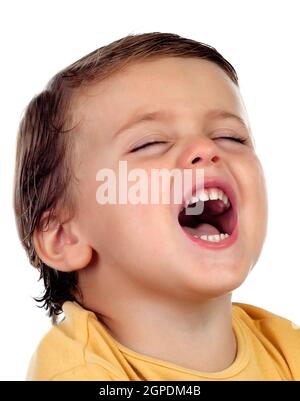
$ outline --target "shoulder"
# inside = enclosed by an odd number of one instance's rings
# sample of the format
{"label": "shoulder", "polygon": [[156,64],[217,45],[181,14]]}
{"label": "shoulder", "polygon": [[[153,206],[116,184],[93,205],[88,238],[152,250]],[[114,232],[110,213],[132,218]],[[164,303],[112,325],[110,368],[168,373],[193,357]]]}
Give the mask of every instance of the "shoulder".
{"label": "shoulder", "polygon": [[45,335],[40,342],[36,350],[32,356],[27,373],[26,380],[114,380],[118,380],[118,373],[113,365],[99,355],[93,355],[91,360],[87,359],[86,354],[86,350],[89,340],[89,328],[90,322],[96,319],[94,313],[84,309],[74,302],[65,302],[63,309],[65,317],[62,321],[52,327]]}
{"label": "shoulder", "polygon": [[28,381],[121,381],[119,380],[125,381],[129,380],[127,377],[119,376],[110,370],[105,367],[100,363],[84,363],[84,364],[72,367],[68,369],[64,369],[54,374],[38,375],[30,375],[30,371],[26,379]]}
{"label": "shoulder", "polygon": [[243,322],[257,339],[269,350],[271,350],[275,348],[287,363],[294,376],[300,379],[300,327],[293,322],[283,317],[262,308],[252,305],[233,302],[233,315]]}
{"label": "shoulder", "polygon": [[262,308],[252,305],[243,303],[233,302],[233,307],[234,313],[244,320],[245,322],[262,330],[262,329],[266,330],[275,326],[283,329],[286,335],[286,332],[289,332],[297,338],[300,338],[300,327],[291,321],[284,317],[278,315],[272,312]]}

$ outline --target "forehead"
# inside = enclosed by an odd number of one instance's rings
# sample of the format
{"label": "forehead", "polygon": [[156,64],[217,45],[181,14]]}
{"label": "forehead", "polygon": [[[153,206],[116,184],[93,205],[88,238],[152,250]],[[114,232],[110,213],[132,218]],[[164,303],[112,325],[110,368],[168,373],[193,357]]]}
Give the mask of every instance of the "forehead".
{"label": "forehead", "polygon": [[138,62],[129,66],[103,81],[85,88],[75,100],[72,109],[83,127],[92,129],[95,124],[107,132],[114,132],[129,118],[138,113],[162,109],[180,116],[204,115],[207,111],[215,109],[223,109],[238,114],[246,120],[247,118],[238,87],[234,84],[221,67],[209,61],[196,58],[167,57],[159,59]]}

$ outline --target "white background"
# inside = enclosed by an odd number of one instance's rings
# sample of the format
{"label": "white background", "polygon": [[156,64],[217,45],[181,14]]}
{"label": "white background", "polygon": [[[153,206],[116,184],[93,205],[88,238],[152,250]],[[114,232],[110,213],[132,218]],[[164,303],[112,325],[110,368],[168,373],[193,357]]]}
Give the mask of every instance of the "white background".
{"label": "white background", "polygon": [[34,95],[41,91],[48,81],[56,72],[97,48],[128,34],[156,31],[176,33],[212,45],[233,64],[238,73],[242,95],[246,104],[258,153],[264,167],[269,197],[269,222],[267,238],[259,261],[245,283],[234,293],[233,300],[257,305],[294,321],[300,325],[299,258],[300,223],[299,210],[299,180],[300,146],[299,101],[300,79],[299,13],[297,1],[198,1],[74,1],[28,1],[1,1],[0,11],[1,69],[0,194],[0,236],[1,256],[0,302],[1,306],[0,379],[24,380],[30,357],[42,335],[51,327],[44,311],[37,308],[32,298],[40,294],[42,284],[37,284],[38,274],[29,264],[17,236],[12,206],[12,188],[14,164],[16,130],[24,108]]}

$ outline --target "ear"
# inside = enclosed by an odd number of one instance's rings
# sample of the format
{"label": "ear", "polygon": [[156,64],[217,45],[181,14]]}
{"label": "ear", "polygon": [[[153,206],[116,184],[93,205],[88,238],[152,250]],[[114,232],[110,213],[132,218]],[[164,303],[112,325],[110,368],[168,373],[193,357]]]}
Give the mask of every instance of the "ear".
{"label": "ear", "polygon": [[69,272],[81,269],[88,265],[92,258],[92,248],[81,235],[79,229],[74,220],[71,219],[65,223],[61,223],[56,216],[51,216],[49,223],[47,226],[45,224],[49,218],[49,211],[46,211],[42,217],[40,223],[35,229],[33,235],[34,246],[37,253],[42,261],[49,266],[64,272]]}

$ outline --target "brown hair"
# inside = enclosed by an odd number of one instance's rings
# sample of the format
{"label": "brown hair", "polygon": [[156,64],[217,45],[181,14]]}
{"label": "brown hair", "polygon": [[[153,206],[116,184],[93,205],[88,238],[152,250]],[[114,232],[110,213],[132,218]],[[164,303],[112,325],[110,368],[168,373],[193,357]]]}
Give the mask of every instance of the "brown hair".
{"label": "brown hair", "polygon": [[40,279],[44,280],[45,291],[42,297],[36,301],[43,302],[42,306],[49,310],[49,316],[55,316],[61,312],[62,304],[68,300],[75,300],[75,293],[79,294],[75,272],[67,273],[57,271],[54,266],[48,266],[40,259],[35,249],[32,236],[35,229],[41,222],[42,213],[49,211],[46,227],[54,213],[66,205],[72,216],[75,207],[72,201],[72,190],[75,186],[76,179],[72,171],[73,141],[71,135],[74,128],[70,126],[72,121],[71,108],[71,101],[78,92],[80,88],[102,80],[132,63],[147,59],[152,59],[162,57],[191,57],[209,60],[221,67],[238,87],[238,78],[234,67],[214,48],[206,44],[170,33],[153,32],[149,33],[129,35],[97,49],[59,72],[50,80],[43,91],[35,96],[27,106],[20,123],[18,131],[14,191],[14,206],[17,227],[20,239],[28,255],[31,264],[40,271]]}

